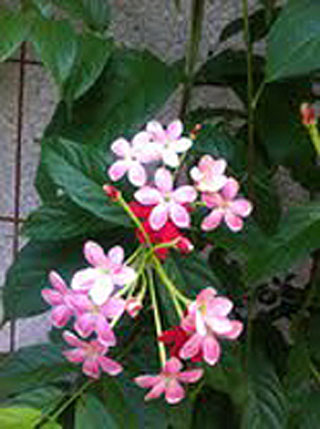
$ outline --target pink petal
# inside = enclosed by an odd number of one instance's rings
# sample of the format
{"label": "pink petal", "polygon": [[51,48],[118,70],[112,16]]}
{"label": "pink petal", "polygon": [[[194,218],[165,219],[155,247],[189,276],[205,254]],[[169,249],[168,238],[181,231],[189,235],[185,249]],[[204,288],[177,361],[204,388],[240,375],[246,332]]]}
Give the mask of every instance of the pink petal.
{"label": "pink petal", "polygon": [[151,390],[145,397],[146,402],[147,401],[149,400],[158,398],[165,390],[166,389],[165,380],[161,379]]}
{"label": "pink petal", "polygon": [[217,292],[213,287],[208,287],[200,291],[197,297],[197,301],[198,305],[201,305],[203,302],[204,304],[208,301],[215,299]]}
{"label": "pink petal", "polygon": [[81,315],[78,315],[76,321],[74,325],[75,330],[80,336],[85,338],[92,334],[95,329],[96,323],[96,316],[92,314],[88,313],[85,313]]}
{"label": "pink petal", "polygon": [[58,290],[48,289],[43,289],[41,292],[42,298],[49,304],[53,306],[60,305],[64,303],[64,299],[60,292],[56,291]]}
{"label": "pink petal", "polygon": [[134,136],[132,140],[132,146],[133,150],[143,150],[145,147],[146,144],[147,146],[150,142],[150,135],[149,133],[145,131],[141,131]]}
{"label": "pink petal", "polygon": [[220,224],[222,220],[224,213],[219,209],[215,209],[207,216],[206,216],[201,225],[201,229],[204,231],[209,231],[217,228]]}
{"label": "pink petal", "polygon": [[118,156],[124,158],[129,155],[130,155],[131,149],[129,142],[125,139],[123,138],[119,138],[111,144],[111,150]]}
{"label": "pink petal", "polygon": [[188,359],[193,357],[199,353],[203,338],[197,333],[194,333],[183,346],[180,350],[179,355],[182,359]]}
{"label": "pink petal", "polygon": [[121,179],[125,174],[127,172],[130,165],[127,160],[119,160],[112,164],[108,170],[108,174],[111,180],[113,181],[117,181]]}
{"label": "pink petal", "polygon": [[137,191],[134,195],[135,199],[139,202],[144,205],[155,205],[160,203],[163,199],[162,194],[156,189],[151,187],[145,186]]}
{"label": "pink petal", "polygon": [[241,230],[243,227],[243,223],[242,219],[238,216],[235,215],[230,211],[225,214],[224,218],[227,225],[233,232],[237,232]]}
{"label": "pink petal", "polygon": [[103,346],[111,347],[116,345],[116,337],[109,324],[104,318],[104,317],[100,315],[100,317],[97,317],[96,327],[99,343],[100,341]]}
{"label": "pink petal", "polygon": [[197,182],[198,182],[203,178],[203,174],[199,169],[198,167],[193,167],[190,171],[190,175],[193,180]]}
{"label": "pink petal", "polygon": [[223,197],[228,200],[230,200],[234,199],[237,194],[239,190],[239,183],[233,178],[228,178],[226,185],[223,188],[221,192]]}
{"label": "pink petal", "polygon": [[75,349],[64,351],[63,354],[67,359],[69,361],[73,363],[77,363],[82,362],[85,358],[85,352],[83,348],[75,348]]}
{"label": "pink petal", "polygon": [[214,161],[211,166],[211,170],[213,174],[218,176],[223,175],[226,169],[227,165],[226,161],[224,159],[220,159],[215,161]]}
{"label": "pink petal", "polygon": [[231,311],[233,307],[233,303],[227,298],[223,297],[215,297],[213,301],[210,308],[208,309],[208,313],[219,317],[227,316]]}
{"label": "pink petal", "polygon": [[172,146],[169,148],[165,148],[161,151],[163,163],[168,166],[174,168],[178,167],[180,162],[177,154],[173,147]]}
{"label": "pink petal", "polygon": [[159,375],[155,376],[146,375],[144,376],[139,376],[134,379],[135,383],[140,387],[145,388],[150,388],[154,386],[159,383],[162,379]]}
{"label": "pink petal", "polygon": [[75,335],[72,332],[68,331],[64,331],[63,334],[62,333],[64,339],[70,346],[78,348],[83,348],[86,344],[85,342],[81,340]]}
{"label": "pink petal", "polygon": [[203,370],[201,369],[195,369],[193,370],[189,370],[181,372],[180,373],[178,377],[179,381],[180,381],[184,383],[194,383],[198,381],[203,375]]}
{"label": "pink petal", "polygon": [[97,280],[101,275],[100,270],[93,268],[85,268],[87,269],[82,269],[75,273],[72,279],[71,284],[71,288],[77,290],[89,290],[94,285]]}
{"label": "pink petal", "polygon": [[223,335],[228,332],[232,329],[232,325],[230,320],[228,318],[224,317],[216,317],[208,315],[206,319],[207,324],[208,324],[213,331],[219,335]]}
{"label": "pink petal", "polygon": [[98,278],[97,279],[93,287],[90,289],[89,294],[90,298],[92,299],[93,303],[99,306],[104,304],[114,290],[114,285],[110,276],[110,275],[105,274],[107,275],[102,275]]}
{"label": "pink petal", "polygon": [[145,170],[143,166],[138,162],[133,162],[130,167],[128,171],[128,178],[131,184],[132,183],[134,186],[139,187],[144,186],[147,180],[147,175]]}
{"label": "pink petal", "polygon": [[136,278],[136,272],[130,267],[123,266],[123,267],[114,274],[112,276],[113,282],[117,285],[122,286],[126,284],[132,283]]}
{"label": "pink petal", "polygon": [[160,204],[155,207],[152,210],[149,217],[149,221],[152,229],[156,231],[160,230],[165,224],[167,222],[168,216],[168,208],[167,204]]}
{"label": "pink petal", "polygon": [[99,366],[97,359],[87,358],[84,362],[82,368],[83,373],[88,376],[95,379],[99,379],[100,375],[100,371]]}
{"label": "pink petal", "polygon": [[241,333],[243,329],[243,325],[242,322],[238,321],[230,321],[232,328],[231,330],[223,334],[223,337],[232,340],[236,339]]}
{"label": "pink petal", "polygon": [[81,313],[90,311],[92,307],[92,303],[90,299],[88,298],[86,294],[79,293],[75,293],[73,294],[68,296],[68,303],[76,312],[80,312]]}
{"label": "pink petal", "polygon": [[176,202],[182,204],[187,203],[191,203],[195,201],[197,197],[197,193],[195,189],[191,186],[185,185],[187,186],[182,186],[177,189],[173,192],[173,197]]}
{"label": "pink petal", "polygon": [[202,194],[202,201],[205,202],[206,206],[209,208],[217,208],[221,207],[224,203],[224,201],[220,194],[215,192],[215,193],[206,192]]}
{"label": "pink petal", "polygon": [[167,373],[171,373],[174,374],[178,372],[182,369],[183,366],[181,362],[175,357],[173,357],[168,360],[167,361],[164,367],[163,372]]}
{"label": "pink petal", "polygon": [[185,392],[183,388],[179,382],[175,379],[171,379],[167,385],[165,393],[165,397],[166,401],[170,404],[175,404],[180,402],[185,396]]}
{"label": "pink petal", "polygon": [[180,228],[188,228],[190,225],[190,216],[187,210],[181,205],[175,203],[171,203],[169,208],[170,216],[174,224]]}
{"label": "pink petal", "polygon": [[49,280],[53,288],[60,292],[62,294],[64,294],[68,290],[67,286],[65,282],[62,278],[57,272],[53,271],[52,270],[49,274]]}
{"label": "pink petal", "polygon": [[251,203],[248,200],[244,199],[237,199],[233,201],[230,206],[230,210],[234,213],[233,214],[243,217],[245,217],[249,216],[252,211],[253,208]]}
{"label": "pink petal", "polygon": [[122,372],[123,368],[120,364],[112,359],[109,358],[104,356],[100,356],[98,359],[98,362],[103,371],[107,373],[112,376],[115,376]]}
{"label": "pink petal", "polygon": [[122,315],[125,310],[126,305],[126,301],[122,298],[110,297],[107,301],[101,308],[101,312],[106,318],[110,318],[119,317]]}
{"label": "pink petal", "polygon": [[174,146],[174,150],[178,153],[182,153],[185,152],[190,149],[193,143],[191,139],[184,137],[183,137],[177,141]]}
{"label": "pink petal", "polygon": [[199,167],[200,171],[204,172],[205,171],[211,170],[215,162],[214,158],[212,156],[208,155],[204,155],[200,160],[199,163]]}
{"label": "pink petal", "polygon": [[112,263],[116,265],[120,265],[123,263],[124,257],[124,251],[122,247],[120,246],[115,246],[109,250],[108,253],[108,257]]}
{"label": "pink petal", "polygon": [[210,336],[206,336],[202,344],[203,353],[203,357],[206,362],[210,365],[215,365],[218,361],[220,357],[221,351],[221,350],[220,346],[218,342],[214,337]]}
{"label": "pink petal", "polygon": [[158,168],[155,174],[155,183],[158,189],[163,193],[167,193],[172,191],[173,185],[173,181],[172,176],[169,170],[165,168]]}
{"label": "pink petal", "polygon": [[92,241],[87,241],[84,246],[84,254],[86,259],[89,263],[90,264],[95,267],[101,267],[105,264],[106,260],[106,257],[103,248],[98,244]]}
{"label": "pink petal", "polygon": [[72,314],[71,310],[68,307],[64,305],[60,305],[52,309],[50,318],[53,325],[58,328],[64,327],[68,322]]}
{"label": "pink petal", "polygon": [[146,129],[148,133],[150,133],[155,140],[164,141],[166,138],[167,137],[165,132],[161,124],[157,121],[151,121],[147,124]]}
{"label": "pink petal", "polygon": [[177,140],[182,134],[183,130],[183,126],[182,122],[178,119],[169,124],[167,127],[167,134],[169,138],[173,140]]}

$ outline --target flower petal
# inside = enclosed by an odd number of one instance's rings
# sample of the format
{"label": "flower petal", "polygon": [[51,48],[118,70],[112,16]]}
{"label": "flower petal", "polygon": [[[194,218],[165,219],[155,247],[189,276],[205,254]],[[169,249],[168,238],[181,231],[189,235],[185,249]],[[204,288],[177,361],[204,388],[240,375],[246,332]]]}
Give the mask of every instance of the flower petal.
{"label": "flower petal", "polygon": [[181,120],[178,119],[173,121],[167,126],[167,136],[172,140],[176,140],[182,135],[183,129],[183,125],[181,121]]}
{"label": "flower petal", "polygon": [[88,376],[95,379],[99,379],[100,377],[100,371],[98,361],[97,359],[88,358],[84,360],[84,362],[82,368],[83,373]]}
{"label": "flower petal", "polygon": [[180,358],[184,359],[188,359],[193,357],[199,353],[203,338],[197,333],[194,333],[183,346],[180,350],[179,354]]}
{"label": "flower petal", "polygon": [[106,257],[103,249],[99,244],[92,241],[87,241],[84,246],[84,255],[87,261],[94,267],[101,267],[105,264],[106,260]]}
{"label": "flower petal", "polygon": [[162,150],[162,159],[164,164],[170,167],[175,168],[179,166],[180,162],[179,158],[176,152],[171,145],[171,147],[170,148],[166,148]]}
{"label": "flower petal", "polygon": [[122,247],[120,246],[113,246],[108,252],[108,260],[109,258],[111,262],[116,265],[120,265],[123,263],[124,257],[124,251]]}
{"label": "flower petal", "polygon": [[64,302],[63,295],[62,297],[61,293],[56,290],[50,289],[43,289],[41,292],[42,297],[46,302],[52,306],[55,306],[63,304]]}
{"label": "flower petal", "polygon": [[150,135],[149,133],[145,131],[140,131],[142,132],[139,132],[133,137],[132,142],[132,147],[134,151],[139,150],[137,151],[143,150],[144,147],[145,149],[145,145],[148,145],[150,141]]}
{"label": "flower petal", "polygon": [[185,396],[185,392],[183,388],[179,382],[175,379],[171,379],[168,383],[165,392],[165,397],[166,401],[170,404],[176,404],[180,402]]}
{"label": "flower petal", "polygon": [[176,141],[174,145],[174,149],[176,153],[181,153],[185,152],[190,149],[193,143],[191,139],[186,137],[183,137]]}
{"label": "flower petal", "polygon": [[126,306],[126,302],[124,299],[115,297],[110,297],[107,301],[101,308],[101,312],[106,318],[110,318],[119,317],[122,315],[125,310]]}
{"label": "flower petal", "polygon": [[53,325],[58,328],[64,327],[68,322],[70,318],[72,315],[72,311],[65,305],[61,305],[54,307],[51,312],[50,318]]}
{"label": "flower petal", "polygon": [[218,361],[220,357],[221,351],[220,345],[219,344],[217,340],[212,336],[206,336],[202,344],[203,356],[204,360],[210,365],[215,365]]}
{"label": "flower petal", "polygon": [[68,331],[64,331],[62,335],[64,339],[70,346],[78,348],[83,348],[86,344],[85,342],[81,340],[75,335],[72,332]]}
{"label": "flower petal", "polygon": [[134,196],[137,201],[144,205],[155,205],[160,203],[163,199],[162,195],[157,189],[147,186],[140,188],[137,192],[135,192]]}
{"label": "flower petal", "polygon": [[147,175],[145,170],[143,166],[138,162],[133,162],[130,167],[128,171],[128,178],[131,184],[132,184],[137,187],[139,187],[144,186],[147,180]]}
{"label": "flower petal", "polygon": [[233,305],[232,301],[225,297],[215,297],[210,306],[210,308],[208,308],[208,314],[220,317],[224,317],[228,315],[231,311],[233,307]]}
{"label": "flower petal", "polygon": [[112,164],[108,170],[108,174],[111,180],[113,181],[117,181],[121,179],[125,174],[130,166],[130,164],[128,161],[124,160],[119,160]]}
{"label": "flower petal", "polygon": [[208,192],[204,192],[206,193],[203,193],[201,198],[204,203],[205,201],[206,206],[209,208],[218,208],[222,206],[224,202],[224,201],[220,194],[215,192],[214,193]]}
{"label": "flower petal", "polygon": [[83,348],[75,348],[75,349],[64,351],[63,350],[63,355],[65,356],[67,360],[73,363],[76,363],[83,362],[85,358],[85,352]]}
{"label": "flower petal", "polygon": [[231,178],[228,178],[227,182],[223,188],[221,192],[223,197],[228,200],[230,200],[234,199],[237,194],[239,190],[239,184],[234,178],[230,177]]}
{"label": "flower petal", "polygon": [[128,267],[124,266],[114,274],[112,275],[112,279],[115,285],[117,285],[122,286],[133,282],[136,278],[136,273],[134,269],[130,267]]}
{"label": "flower petal", "polygon": [[164,367],[164,370],[162,370],[166,373],[170,373],[174,374],[178,372],[182,369],[183,366],[181,362],[175,357],[173,357],[168,360],[167,361]]}
{"label": "flower petal", "polygon": [[240,198],[233,201],[230,206],[230,210],[234,213],[233,214],[243,217],[246,217],[250,215],[252,211],[253,207],[251,203],[248,200]]}
{"label": "flower petal", "polygon": [[190,227],[190,216],[187,210],[181,205],[172,202],[169,207],[170,216],[174,224],[180,228],[186,228]]}
{"label": "flower petal", "polygon": [[124,158],[129,155],[130,155],[131,149],[129,142],[125,139],[124,138],[120,138],[116,140],[111,144],[111,149],[113,153],[114,153],[118,156]]}
{"label": "flower petal", "polygon": [[159,375],[155,376],[147,375],[143,375],[145,376],[139,376],[134,379],[135,383],[140,387],[145,388],[150,388],[154,386],[159,383],[160,380],[161,382],[161,378]]}
{"label": "flower petal", "polygon": [[227,166],[227,162],[223,159],[218,159],[213,162],[211,166],[211,170],[213,174],[218,176],[223,175],[225,171]]}
{"label": "flower petal", "polygon": [[96,321],[96,316],[92,314],[88,313],[84,313],[84,314],[78,316],[74,325],[74,328],[77,333],[82,337],[86,338],[92,334],[95,329]]}
{"label": "flower petal", "polygon": [[237,339],[243,330],[243,323],[240,321],[233,320],[229,322],[232,324],[232,329],[229,331],[223,334],[223,338],[224,337],[231,340]]}
{"label": "flower petal", "polygon": [[66,283],[58,273],[54,271],[51,271],[49,274],[49,280],[53,288],[60,292],[62,294],[66,293],[68,289]]}
{"label": "flower petal", "polygon": [[165,132],[161,124],[157,121],[151,121],[147,124],[146,128],[147,132],[151,134],[152,138],[155,140],[164,141],[166,138],[167,137]]}
{"label": "flower petal", "polygon": [[104,317],[100,315],[100,317],[97,317],[96,328],[99,342],[104,346],[110,347],[116,345],[116,337],[114,333],[109,324]]}
{"label": "flower petal", "polygon": [[187,203],[191,203],[195,201],[197,197],[197,193],[195,189],[191,186],[185,185],[187,186],[182,186],[176,189],[173,193],[173,197],[176,202],[182,204]]}
{"label": "flower petal", "polygon": [[147,401],[158,398],[161,394],[165,392],[165,388],[166,388],[165,384],[165,380],[161,379],[151,390],[145,397],[146,402]]}
{"label": "flower petal", "polygon": [[152,229],[156,231],[160,230],[165,224],[167,222],[168,216],[168,205],[166,204],[160,204],[153,208],[149,217],[149,222],[151,226]]}
{"label": "flower petal", "polygon": [[96,305],[100,305],[104,304],[109,297],[113,291],[114,287],[114,285],[109,275],[104,275],[95,282],[94,286],[90,289],[89,294],[92,300]]}
{"label": "flower petal", "polygon": [[218,334],[219,335],[226,335],[224,334],[230,331],[231,331],[232,327],[231,320],[225,317],[216,317],[212,316],[206,318],[206,321],[209,326],[212,330],[214,332]]}
{"label": "flower petal", "polygon": [[209,231],[217,228],[220,224],[222,220],[224,213],[219,209],[214,209],[209,215],[205,217],[201,225],[201,229],[204,231]]}
{"label": "flower petal", "polygon": [[191,178],[195,181],[198,182],[203,178],[203,174],[199,169],[199,168],[195,166],[196,167],[191,168],[190,173]]}
{"label": "flower petal", "polygon": [[241,230],[243,227],[243,221],[241,218],[241,217],[235,215],[230,211],[225,214],[224,218],[227,225],[233,232],[237,232]]}
{"label": "flower petal", "polygon": [[171,192],[173,187],[173,181],[171,173],[168,169],[164,168],[158,168],[155,174],[155,183],[158,189],[163,193]]}
{"label": "flower petal", "polygon": [[98,362],[103,371],[107,373],[112,376],[116,376],[117,375],[123,371],[123,367],[117,362],[110,358],[104,356],[100,356],[98,359]]}
{"label": "flower petal", "polygon": [[179,381],[183,382],[184,383],[194,383],[198,381],[203,375],[203,369],[196,369],[192,370],[189,370],[181,372],[180,373],[178,377]]}
{"label": "flower petal", "polygon": [[101,273],[99,269],[93,268],[85,268],[87,269],[82,269],[76,272],[73,277],[71,283],[71,288],[75,290],[82,290],[86,291],[93,287],[97,280],[101,275]]}

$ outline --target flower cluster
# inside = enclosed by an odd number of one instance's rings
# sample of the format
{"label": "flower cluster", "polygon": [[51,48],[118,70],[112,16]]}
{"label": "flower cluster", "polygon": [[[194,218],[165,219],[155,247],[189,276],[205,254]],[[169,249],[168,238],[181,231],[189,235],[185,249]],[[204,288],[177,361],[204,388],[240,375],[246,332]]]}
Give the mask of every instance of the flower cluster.
{"label": "flower cluster", "polygon": [[[195,247],[188,235],[191,225],[196,231],[197,223],[195,213],[200,206],[202,217],[200,228],[205,232],[213,230],[223,223],[234,233],[243,229],[243,219],[250,215],[253,206],[247,199],[238,196],[239,184],[236,179],[227,175],[227,161],[204,154],[189,171],[180,169],[201,128],[198,124],[188,137],[183,136],[183,124],[176,119],[165,128],[157,121],[152,121],[130,141],[121,137],[111,144],[111,149],[117,160],[108,168],[108,174],[113,183],[126,176],[135,189],[129,202],[124,199],[120,190],[109,184],[103,187],[110,201],[121,206],[134,223],[136,239],[141,243],[125,263],[124,250],[119,246],[112,247],[106,254],[100,245],[91,241],[85,242],[84,255],[90,266],[74,273],[69,288],[57,273],[52,272],[49,277],[52,288],[42,290],[43,298],[52,306],[51,319],[54,327],[61,328],[71,323],[75,333],[70,331],[70,325],[63,335],[64,339],[73,348],[63,352],[69,361],[83,364],[83,373],[98,380],[102,371],[114,376],[122,372],[122,366],[108,356],[109,349],[116,346],[117,340],[114,329],[125,311],[134,319],[143,308],[144,299],[148,293],[151,301],[156,331],[155,340],[159,350],[161,369],[159,375],[139,375],[134,381],[141,387],[151,389],[144,399],[157,398],[164,393],[167,403],[174,404],[182,400],[185,395],[183,384],[196,383],[203,375],[201,364],[216,365],[221,355],[220,340],[236,340],[244,329],[242,322],[229,317],[233,308],[232,300],[222,296],[212,287],[204,288],[193,301],[181,292],[167,274],[161,262],[169,256],[172,249],[183,254],[191,253]],[[161,317],[154,281],[156,275],[171,298],[180,320],[180,324],[163,331]]]}

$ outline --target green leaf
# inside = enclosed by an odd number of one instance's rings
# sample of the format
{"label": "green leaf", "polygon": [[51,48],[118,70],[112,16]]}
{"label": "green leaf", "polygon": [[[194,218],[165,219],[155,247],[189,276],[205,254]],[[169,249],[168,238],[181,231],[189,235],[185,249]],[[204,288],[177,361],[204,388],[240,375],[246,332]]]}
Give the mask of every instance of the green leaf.
{"label": "green leaf", "polygon": [[293,404],[292,414],[290,422],[290,427],[288,424],[288,429],[312,429],[316,428],[319,424],[320,418],[320,409],[319,405],[320,401],[320,394],[317,390],[313,392],[307,393],[304,392],[298,396]]}
{"label": "green leaf", "polygon": [[23,41],[26,39],[30,30],[31,22],[32,17],[28,15],[28,17],[24,16],[21,12],[17,11],[14,12],[7,9],[1,8],[0,11],[0,62],[4,61],[12,55]]}
{"label": "green leaf", "polygon": [[253,253],[248,262],[248,271],[247,280],[249,284],[257,284],[263,280],[277,273],[285,272],[296,262],[306,256],[320,246],[320,208],[319,203],[310,203],[302,206],[289,209],[288,214],[284,216],[279,225],[278,232],[266,240],[258,252]]}
{"label": "green leaf", "polygon": [[60,388],[51,385],[47,385],[43,387],[32,389],[28,389],[9,398],[4,402],[4,406],[9,407],[25,407],[36,408],[44,412],[52,408],[54,404],[58,404],[65,395],[65,393]]}
{"label": "green leaf", "polygon": [[79,47],[76,59],[74,65],[68,78],[65,82],[63,91],[65,100],[71,100],[78,98],[84,94],[95,82],[102,72],[110,56],[112,47],[112,43],[93,34],[89,33],[84,33],[79,36]]}
{"label": "green leaf", "polygon": [[104,30],[108,27],[110,16],[110,6],[108,0],[81,0],[83,5],[84,15],[84,19],[88,26],[94,30],[102,32]]}
{"label": "green leaf", "polygon": [[90,428],[99,429],[117,429],[122,426],[118,426],[112,415],[107,410],[100,400],[95,396],[91,394],[84,394],[81,399],[77,401],[77,404],[75,418],[75,429],[86,429]]}
{"label": "green leaf", "polygon": [[113,53],[103,73],[95,84],[81,99],[74,103],[70,118],[65,104],[60,104],[45,135],[60,135],[66,138],[77,142],[95,145],[109,146],[115,138],[121,135],[127,136],[137,131],[144,122],[152,117],[176,88],[181,76],[177,66],[167,66],[150,53],[121,49],[116,49]]}
{"label": "green leaf", "polygon": [[33,429],[41,414],[42,413],[38,410],[30,408],[0,408],[0,426],[5,429],[18,429],[16,428],[25,429]]}
{"label": "green leaf", "polygon": [[31,40],[39,57],[50,71],[59,88],[62,88],[63,84],[69,76],[75,61],[77,52],[77,38],[75,33],[70,24],[66,21],[51,21],[42,19],[38,19],[32,29]]}
{"label": "green leaf", "polygon": [[[67,362],[62,353],[60,348],[51,344],[41,344],[20,349],[1,362],[0,369],[0,395],[1,401],[10,395],[17,394],[28,391],[30,394],[29,404],[35,401],[31,399],[32,394],[31,390],[40,387],[46,388],[49,382],[68,381],[68,374],[76,370],[75,366]],[[45,399],[40,397],[39,402]],[[39,403],[37,398],[36,402]]]}
{"label": "green leaf", "polygon": [[102,188],[107,179],[105,172],[106,168],[104,159],[105,157],[104,152],[99,150],[95,147],[90,145],[85,146],[61,139],[53,139],[44,141],[42,151],[43,161],[47,168],[49,174],[57,186],[62,189],[74,203],[98,217],[113,225],[130,226],[128,218],[120,207],[111,204],[104,192]]}
{"label": "green leaf", "polygon": [[22,233],[32,239],[39,241],[56,241],[64,239],[68,239],[81,236],[87,237],[102,231],[106,229],[108,224],[102,220],[96,217],[91,213],[79,207],[67,198],[59,198],[57,201],[40,206],[37,210],[30,214],[23,226]]}
{"label": "green leaf", "polygon": [[319,33],[320,3],[313,0],[301,0],[294,2],[289,2],[273,26],[268,37],[266,80],[270,82],[295,76],[307,75],[318,70],[319,70],[320,40]]}

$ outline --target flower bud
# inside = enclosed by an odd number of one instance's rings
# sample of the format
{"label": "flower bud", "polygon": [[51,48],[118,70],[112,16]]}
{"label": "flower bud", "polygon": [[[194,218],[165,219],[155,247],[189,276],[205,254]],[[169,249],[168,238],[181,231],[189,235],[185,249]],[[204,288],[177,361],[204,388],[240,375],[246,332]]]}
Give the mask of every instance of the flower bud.
{"label": "flower bud", "polygon": [[315,108],[311,105],[308,103],[303,103],[300,108],[300,112],[302,117],[302,123],[307,126],[310,125],[316,124],[316,115]]}
{"label": "flower bud", "polygon": [[126,303],[126,310],[129,315],[133,318],[135,318],[143,307],[141,300],[137,298],[133,297],[131,298],[129,298]]}
{"label": "flower bud", "polygon": [[178,242],[177,241],[176,247],[182,254],[186,254],[191,253],[194,249],[194,247],[192,243],[188,238],[181,236],[180,235]]}
{"label": "flower bud", "polygon": [[190,134],[190,138],[193,140],[195,140],[199,132],[202,128],[202,125],[200,124],[196,124],[192,130],[191,130]]}
{"label": "flower bud", "polygon": [[118,201],[118,200],[120,196],[120,191],[115,187],[111,185],[107,185],[107,184],[103,186],[103,189],[107,196],[113,201]]}

